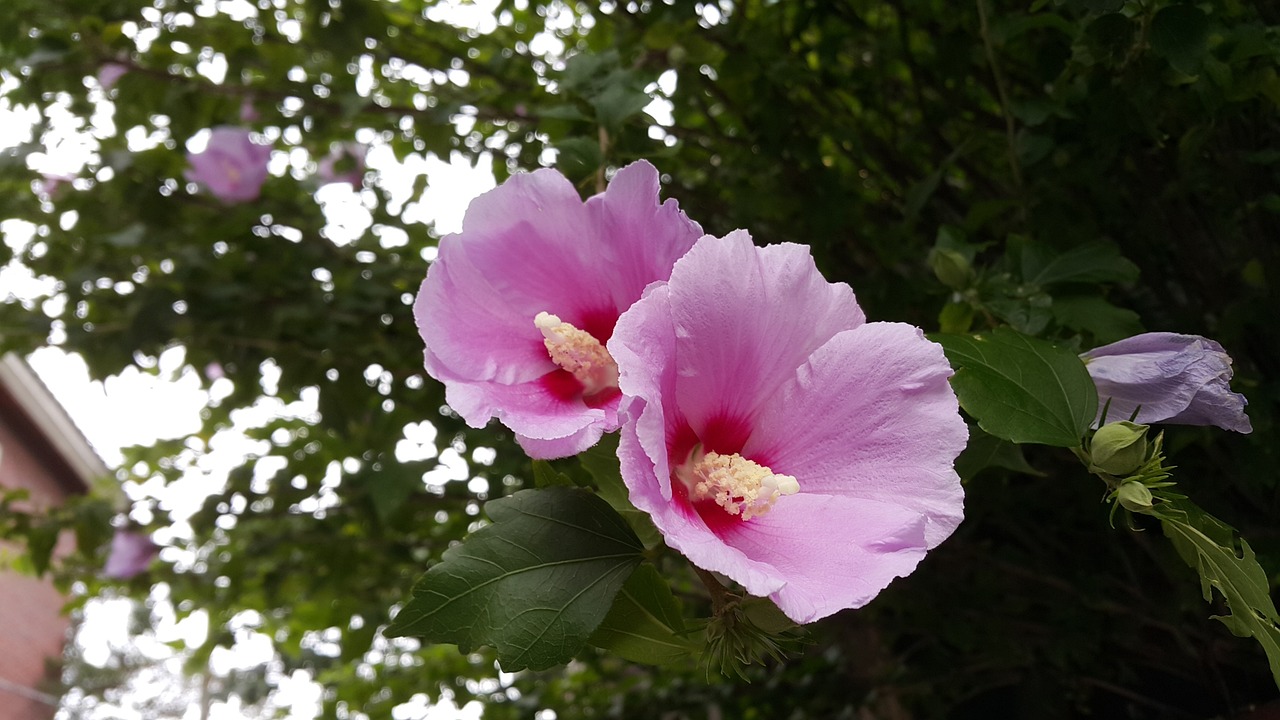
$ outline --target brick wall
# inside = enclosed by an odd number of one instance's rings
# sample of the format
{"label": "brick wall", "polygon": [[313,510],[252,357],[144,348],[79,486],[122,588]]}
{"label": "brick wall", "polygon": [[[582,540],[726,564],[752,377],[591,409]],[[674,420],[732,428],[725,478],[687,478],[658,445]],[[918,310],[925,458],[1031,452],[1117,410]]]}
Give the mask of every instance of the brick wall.
{"label": "brick wall", "polygon": [[[84,471],[77,469],[67,455],[68,442],[86,450],[88,446],[38,380],[23,366],[16,377],[11,370],[15,360],[11,356],[0,359],[0,430],[0,487],[28,489],[31,507],[44,508],[59,505],[72,495],[85,492]],[[61,613],[65,600],[48,579],[38,579],[0,570],[0,720],[46,720],[53,717],[55,708],[48,693],[58,677],[48,675],[49,661],[59,664],[68,629],[68,619]],[[57,552],[70,550],[73,538],[61,538]],[[51,438],[50,427],[64,428]],[[0,548],[0,553],[11,554],[12,548]]]}

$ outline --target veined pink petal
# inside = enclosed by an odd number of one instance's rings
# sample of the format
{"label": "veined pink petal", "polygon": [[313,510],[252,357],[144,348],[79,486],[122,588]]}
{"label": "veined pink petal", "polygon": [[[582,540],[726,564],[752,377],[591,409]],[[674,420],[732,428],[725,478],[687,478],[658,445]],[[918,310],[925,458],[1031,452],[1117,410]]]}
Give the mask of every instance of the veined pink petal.
{"label": "veined pink petal", "polygon": [[524,449],[534,457],[559,457],[581,452],[599,439],[601,433],[617,429],[619,396],[616,390],[583,397],[584,386],[552,360],[534,317],[548,312],[603,344],[609,340],[618,318],[653,281],[665,280],[677,258],[690,248],[702,231],[680,213],[674,202],[659,203],[657,170],[643,162],[619,170],[606,193],[583,203],[571,183],[552,169],[517,176],[475,200],[467,210],[461,233],[444,238],[415,303],[415,317],[426,347],[427,372],[446,384],[450,405],[474,427],[496,416],[516,433]]}
{"label": "veined pink petal", "polygon": [[889,502],[916,512],[927,519],[927,547],[932,548],[948,537],[963,518],[963,493],[953,462],[967,444],[967,427],[959,415],[957,399],[947,380],[953,373],[940,346],[925,339],[919,329],[902,323],[872,323],[838,334],[820,348],[765,403],[743,455],[761,459],[774,471],[798,478],[802,491]]}
{"label": "veined pink petal", "polygon": [[738,230],[723,238],[705,237],[675,265],[670,283],[672,321],[675,327],[677,376],[676,403],[694,431],[703,436],[711,423],[719,422],[749,427],[761,403],[805,361],[811,353],[837,333],[860,326],[866,320],[848,285],[828,283],[818,272],[807,247],[788,243],[756,249],[745,231]]}
{"label": "veined pink petal", "polygon": [[497,383],[472,383],[453,375],[449,368],[433,361],[432,353],[428,347],[426,368],[438,379],[446,384],[446,402],[472,427],[482,427],[494,416],[519,435],[538,440],[553,440],[577,435],[593,424],[611,425],[610,430],[617,428],[616,398],[611,409],[591,408],[579,397],[568,397],[547,391],[538,381],[511,384]]}
{"label": "veined pink petal", "polygon": [[[608,347],[618,363],[624,399],[619,457],[632,502],[650,515],[667,542],[700,567],[726,574],[753,594],[772,596],[793,620],[805,622],[866,603],[894,578],[911,572],[926,551],[949,535],[961,519],[963,496],[953,464],[968,435],[947,379],[952,372],[940,349],[914,327],[889,323],[866,324],[847,286],[826,284],[802,247],[755,248],[744,232],[721,239],[704,238],[677,264],[669,282],[648,288],[644,297],[621,317]],[[715,478],[688,464],[702,462],[703,451],[741,456],[736,465],[720,465]],[[755,509],[747,513],[733,497],[749,498]],[[720,490],[693,489],[691,476]],[[713,500],[713,492],[732,493]]]}
{"label": "veined pink petal", "polygon": [[665,469],[654,478],[663,500],[670,501],[672,497],[670,472],[667,451],[668,426],[677,427],[682,423],[678,408],[644,400],[674,397],[676,386],[676,364],[670,360],[675,356],[676,342],[674,327],[670,319],[669,287],[665,284],[656,284],[646,291],[645,295],[620,317],[607,348],[621,369],[619,382],[623,397],[620,415],[629,418],[629,423],[651,464]]}
{"label": "veined pink petal", "polygon": [[845,608],[858,608],[868,603],[895,578],[910,574],[925,555],[926,520],[919,514],[901,505],[851,497],[803,493],[781,499],[770,512],[750,521],[728,526],[719,539],[740,551],[745,557],[768,566],[787,583],[770,595],[787,616],[800,623],[813,622]]}
{"label": "veined pink petal", "polygon": [[702,235],[701,227],[681,212],[677,202],[671,198],[657,205],[652,200],[660,195],[659,172],[647,161],[638,161],[619,170],[610,181],[608,192],[594,196],[585,202],[595,236],[601,239],[601,260],[610,266],[613,279],[610,285],[614,306],[623,312],[639,298],[647,285],[657,280],[666,280],[671,274],[673,265],[691,248],[690,238],[697,239]]}
{"label": "veined pink petal", "polygon": [[759,596],[768,596],[782,588],[787,581],[769,564],[751,558],[715,534],[701,517],[688,506],[664,497],[659,489],[658,478],[671,472],[669,468],[655,466],[643,448],[632,423],[623,426],[620,437],[618,455],[623,477],[627,484],[631,503],[649,515],[669,546],[681,553],[697,566],[727,575],[744,586],[750,593]]}

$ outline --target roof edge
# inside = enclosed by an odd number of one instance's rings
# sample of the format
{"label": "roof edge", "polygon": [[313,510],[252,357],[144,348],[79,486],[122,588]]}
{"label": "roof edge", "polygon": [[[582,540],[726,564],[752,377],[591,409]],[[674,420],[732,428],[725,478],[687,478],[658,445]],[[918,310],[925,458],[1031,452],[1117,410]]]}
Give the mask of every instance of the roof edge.
{"label": "roof edge", "polygon": [[75,473],[87,491],[98,478],[109,475],[111,471],[45,384],[22,357],[12,352],[0,356],[0,382]]}

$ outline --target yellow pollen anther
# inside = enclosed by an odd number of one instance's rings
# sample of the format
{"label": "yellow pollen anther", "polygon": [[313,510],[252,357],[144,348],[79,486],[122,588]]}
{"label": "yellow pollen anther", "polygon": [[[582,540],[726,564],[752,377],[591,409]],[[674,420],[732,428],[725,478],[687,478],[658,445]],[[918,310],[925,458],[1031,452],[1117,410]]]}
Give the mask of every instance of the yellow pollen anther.
{"label": "yellow pollen anther", "polygon": [[691,500],[712,499],[731,515],[740,515],[744,521],[770,511],[779,497],[799,492],[799,484],[794,476],[775,474],[768,468],[737,454],[723,455],[713,452],[704,454],[700,444],[691,452],[687,461],[676,468],[676,476],[689,488]]}
{"label": "yellow pollen anther", "polygon": [[618,367],[602,343],[590,334],[562,321],[558,316],[545,312],[539,312],[533,321],[544,337],[544,344],[552,361],[557,365],[572,374],[583,386],[584,396],[591,396],[605,390],[618,387]]}

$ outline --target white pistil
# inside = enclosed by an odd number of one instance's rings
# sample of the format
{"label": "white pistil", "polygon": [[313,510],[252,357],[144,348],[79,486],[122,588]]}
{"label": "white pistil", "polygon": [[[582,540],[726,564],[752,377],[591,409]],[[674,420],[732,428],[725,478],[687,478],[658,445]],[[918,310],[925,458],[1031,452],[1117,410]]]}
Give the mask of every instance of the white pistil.
{"label": "white pistil", "polygon": [[545,346],[552,361],[557,365],[570,373],[582,384],[584,396],[591,396],[605,390],[618,387],[618,367],[602,343],[590,334],[562,320],[558,316],[545,312],[539,312],[533,321],[543,335]]}
{"label": "white pistil", "polygon": [[704,454],[700,444],[690,454],[686,462],[676,468],[676,476],[689,488],[691,500],[713,500],[731,515],[741,516],[744,521],[762,515],[771,509],[779,497],[799,492],[799,484],[795,477],[773,473],[770,469],[737,454],[723,455],[713,452]]}

